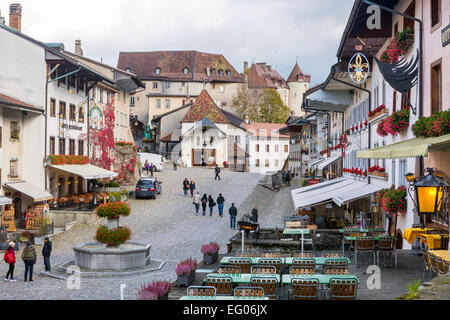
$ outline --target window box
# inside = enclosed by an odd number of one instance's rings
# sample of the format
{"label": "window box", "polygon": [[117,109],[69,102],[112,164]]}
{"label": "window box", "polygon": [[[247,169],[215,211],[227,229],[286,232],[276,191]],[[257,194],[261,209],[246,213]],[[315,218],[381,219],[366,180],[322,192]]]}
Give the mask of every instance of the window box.
{"label": "window box", "polygon": [[387,109],[383,109],[378,112],[373,113],[373,115],[368,117],[370,122],[375,122],[373,121],[381,119],[388,116],[389,116],[389,112]]}
{"label": "window box", "polygon": [[376,178],[380,178],[386,180],[388,180],[388,174],[385,172],[373,172],[369,174],[371,175],[369,176]]}

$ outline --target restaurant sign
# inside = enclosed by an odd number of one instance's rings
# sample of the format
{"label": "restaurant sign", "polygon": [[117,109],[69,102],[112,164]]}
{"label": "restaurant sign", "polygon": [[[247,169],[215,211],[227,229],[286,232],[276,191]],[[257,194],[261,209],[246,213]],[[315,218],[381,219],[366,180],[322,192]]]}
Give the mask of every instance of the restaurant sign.
{"label": "restaurant sign", "polygon": [[442,39],[442,46],[444,47],[450,44],[450,24],[441,31]]}

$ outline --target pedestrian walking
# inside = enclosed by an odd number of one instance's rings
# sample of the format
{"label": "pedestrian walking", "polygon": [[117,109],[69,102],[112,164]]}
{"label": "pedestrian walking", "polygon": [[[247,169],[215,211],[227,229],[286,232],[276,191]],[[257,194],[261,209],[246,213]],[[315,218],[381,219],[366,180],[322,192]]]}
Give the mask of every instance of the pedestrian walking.
{"label": "pedestrian walking", "polygon": [[214,209],[214,208],[216,205],[216,203],[211,195],[209,195],[208,200],[208,205],[210,209],[210,216],[212,216]]}
{"label": "pedestrian walking", "polygon": [[177,164],[178,166],[177,160],[173,160],[173,163],[174,171],[177,171]]}
{"label": "pedestrian walking", "polygon": [[229,208],[230,222],[230,228],[236,230],[236,222],[237,212],[237,208],[236,208],[234,203],[231,204],[233,205]]}
{"label": "pedestrian walking", "polygon": [[206,210],[208,202],[208,198],[206,194],[204,194],[201,200],[202,207],[203,211],[203,216],[206,216]]}
{"label": "pedestrian walking", "polygon": [[146,160],[145,163],[144,167],[147,172],[147,176],[148,176],[150,168],[150,166],[148,162],[148,160]]}
{"label": "pedestrian walking", "polygon": [[150,169],[151,177],[153,177],[154,176],[155,166],[152,164],[150,164]]}
{"label": "pedestrian walking", "polygon": [[216,164],[215,171],[215,180],[217,180],[217,177],[220,181],[221,179],[219,175],[221,171],[220,167]]}
{"label": "pedestrian walking", "polygon": [[258,208],[259,207],[255,206],[252,211],[251,216],[252,214],[252,220],[254,223],[258,223]]}
{"label": "pedestrian walking", "polygon": [[4,255],[4,260],[9,266],[9,268],[4,281],[7,282],[9,276],[11,282],[17,282],[14,278],[14,272],[16,261],[15,253],[14,249],[15,245],[14,242],[10,242],[6,251]]}
{"label": "pedestrian walking", "polygon": [[191,194],[191,198],[193,198],[194,197],[194,193],[196,189],[196,185],[194,181],[191,181],[189,187],[190,192]]}
{"label": "pedestrian walking", "polygon": [[193,203],[195,207],[196,212],[196,216],[198,216],[199,210],[200,209],[201,197],[198,191],[197,194],[194,196]]}
{"label": "pedestrian walking", "polygon": [[190,184],[187,178],[185,178],[185,180],[183,182],[183,187],[184,195],[187,196],[188,194],[188,192]]}
{"label": "pedestrian walking", "polygon": [[285,179],[287,186],[291,186],[290,182],[291,178],[290,173],[288,172],[286,172]]}
{"label": "pedestrian walking", "polygon": [[218,206],[219,215],[222,219],[223,217],[223,212],[225,199],[222,194],[219,194],[219,196],[216,201]]}
{"label": "pedestrian walking", "polygon": [[47,236],[44,239],[44,243],[42,251],[42,253],[44,260],[45,271],[46,273],[51,271],[50,257],[51,255],[52,247],[52,243]]}
{"label": "pedestrian walking", "polygon": [[34,264],[36,263],[37,257],[36,251],[34,246],[32,245],[30,241],[28,241],[25,248],[22,253],[22,260],[24,261],[25,265],[24,281],[26,282],[27,280],[28,274],[29,276],[29,281],[32,282]]}

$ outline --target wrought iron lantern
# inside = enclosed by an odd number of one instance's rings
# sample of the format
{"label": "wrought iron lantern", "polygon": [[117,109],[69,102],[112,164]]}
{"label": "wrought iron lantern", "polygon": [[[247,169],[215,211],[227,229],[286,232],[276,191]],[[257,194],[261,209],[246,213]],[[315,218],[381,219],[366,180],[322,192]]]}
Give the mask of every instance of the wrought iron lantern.
{"label": "wrought iron lantern", "polygon": [[[413,174],[410,173],[405,176],[410,185],[408,192],[414,203],[416,210],[420,215],[429,214],[438,214],[441,210],[443,206],[447,201],[448,197],[448,188],[450,184],[436,174],[434,169],[430,168],[427,168],[428,175],[421,177],[415,178]],[[415,191],[416,201],[414,199],[411,192]]]}

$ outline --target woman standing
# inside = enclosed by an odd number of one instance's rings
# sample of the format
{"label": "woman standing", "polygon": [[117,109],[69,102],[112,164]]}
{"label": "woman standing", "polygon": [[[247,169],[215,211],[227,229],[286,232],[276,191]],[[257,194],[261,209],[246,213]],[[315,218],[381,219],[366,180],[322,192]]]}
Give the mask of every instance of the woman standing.
{"label": "woman standing", "polygon": [[216,204],[214,200],[211,195],[209,195],[208,200],[210,211],[210,216],[212,216],[214,207],[216,206]]}
{"label": "woman standing", "polygon": [[203,216],[206,216],[206,211],[208,200],[208,198],[206,194],[204,194],[201,200],[202,207],[203,211]]}
{"label": "woman standing", "polygon": [[14,278],[14,271],[16,260],[14,249],[15,245],[14,242],[10,242],[4,256],[4,260],[8,265],[9,263],[9,269],[7,273],[6,277],[4,281],[7,282],[9,276],[11,282],[17,282]]}
{"label": "woman standing", "polygon": [[191,181],[189,187],[192,199],[194,196],[194,192],[196,188],[195,182],[193,181]]}
{"label": "woman standing", "polygon": [[185,178],[185,180],[183,182],[183,187],[184,195],[187,196],[188,194],[189,186],[190,184],[187,178]]}
{"label": "woman standing", "polygon": [[22,253],[22,260],[23,260],[25,264],[25,269],[24,280],[26,283],[28,274],[29,274],[29,281],[32,282],[34,264],[36,263],[37,257],[36,251],[34,247],[31,243],[32,242],[28,241],[25,248]]}

